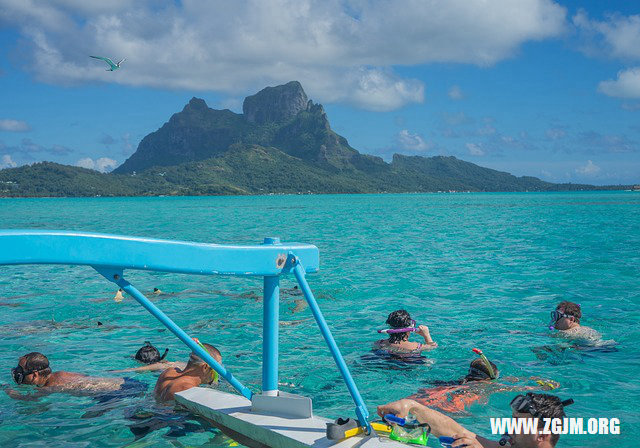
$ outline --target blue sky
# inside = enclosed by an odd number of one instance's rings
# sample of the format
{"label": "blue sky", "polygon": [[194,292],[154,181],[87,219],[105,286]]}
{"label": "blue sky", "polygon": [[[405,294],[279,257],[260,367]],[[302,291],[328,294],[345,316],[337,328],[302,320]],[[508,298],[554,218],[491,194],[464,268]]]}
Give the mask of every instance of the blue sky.
{"label": "blue sky", "polygon": [[[542,0],[492,1],[455,0],[435,2],[405,0],[249,1],[243,2],[203,1],[51,0],[0,0],[0,169],[45,160],[109,171],[129,157],[145,135],[156,130],[194,96],[205,99],[209,106],[241,112],[242,99],[264,87],[299,79],[311,99],[324,105],[333,128],[360,151],[390,159],[393,153],[454,156],[483,166],[557,182],[576,182],[602,185],[640,183],[640,5],[636,2],[577,2]],[[107,72],[102,62],[87,57],[90,53],[126,59],[120,71]]]}

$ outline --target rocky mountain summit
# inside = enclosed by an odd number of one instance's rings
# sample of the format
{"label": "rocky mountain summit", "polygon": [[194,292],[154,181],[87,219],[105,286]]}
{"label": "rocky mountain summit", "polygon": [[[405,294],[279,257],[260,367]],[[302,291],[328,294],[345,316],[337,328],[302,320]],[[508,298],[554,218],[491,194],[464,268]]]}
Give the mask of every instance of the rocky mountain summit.
{"label": "rocky mountain summit", "polygon": [[460,191],[529,191],[593,189],[593,186],[552,184],[533,177],[518,177],[450,157],[437,156],[428,158],[395,154],[390,164],[379,157],[363,154],[351,147],[346,139],[333,131],[323,107],[309,99],[298,81],[292,81],[283,85],[266,88],[244,100],[242,114],[209,108],[203,99],[193,98],[160,128],[144,137],[133,155],[111,173],[103,174],[90,170],[51,163],[42,163],[10,169],[0,170],[0,196],[83,196],[106,195],[187,195],[293,193],[297,192],[338,193]]}

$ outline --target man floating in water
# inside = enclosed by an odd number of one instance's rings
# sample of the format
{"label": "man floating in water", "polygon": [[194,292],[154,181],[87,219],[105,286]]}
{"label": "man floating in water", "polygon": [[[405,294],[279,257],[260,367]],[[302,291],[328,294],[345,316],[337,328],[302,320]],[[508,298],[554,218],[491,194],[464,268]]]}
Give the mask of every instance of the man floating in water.
{"label": "man floating in water", "polygon": [[62,371],[53,372],[46,356],[37,352],[31,352],[19,358],[18,366],[12,369],[12,375],[17,385],[33,385],[38,387],[38,391],[33,394],[22,394],[12,389],[7,389],[6,393],[12,398],[20,400],[35,400],[44,395],[57,392],[61,392],[79,395],[97,395],[100,401],[107,401],[116,398],[139,395],[147,389],[147,384],[128,378],[117,378],[95,377],[77,373]]}
{"label": "man floating in water", "polygon": [[603,337],[595,330],[589,327],[583,326],[580,323],[582,312],[580,305],[569,301],[563,301],[556,306],[556,310],[551,313],[551,319],[550,328],[558,331],[558,336],[564,338],[589,342],[597,342]]}
{"label": "man floating in water", "polygon": [[[204,384],[213,384],[217,382],[218,378],[218,374],[207,363],[194,353],[191,353],[189,360],[184,369],[173,367],[165,370],[158,379],[154,390],[156,397],[159,401],[169,401],[173,400],[176,393]],[[209,344],[200,344],[219,364],[222,361],[221,354],[217,348]]]}

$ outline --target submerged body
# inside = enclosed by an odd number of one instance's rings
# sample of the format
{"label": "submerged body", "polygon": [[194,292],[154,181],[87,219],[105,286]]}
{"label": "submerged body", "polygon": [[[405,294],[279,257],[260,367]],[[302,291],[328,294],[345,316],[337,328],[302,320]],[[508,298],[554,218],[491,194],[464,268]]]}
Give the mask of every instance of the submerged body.
{"label": "submerged body", "polygon": [[78,373],[62,371],[52,372],[50,368],[48,359],[40,353],[32,352],[20,358],[17,367],[12,370],[12,374],[17,384],[34,385],[39,389],[34,393],[28,394],[22,394],[12,389],[6,389],[6,393],[12,398],[19,400],[35,400],[42,396],[54,393],[65,393],[75,395],[94,395],[101,401],[107,401],[113,398],[140,394],[146,390],[147,384],[127,378],[96,377]]}
{"label": "submerged body", "polygon": [[[406,397],[424,405],[451,414],[460,414],[466,412],[473,403],[486,404],[490,396],[495,393],[504,392],[547,390],[558,388],[559,384],[551,380],[547,380],[532,378],[538,385],[514,384],[507,384],[490,381],[475,381],[462,384],[457,384],[443,385],[431,388],[420,389],[416,394]],[[512,379],[514,382],[518,381],[517,377]]]}

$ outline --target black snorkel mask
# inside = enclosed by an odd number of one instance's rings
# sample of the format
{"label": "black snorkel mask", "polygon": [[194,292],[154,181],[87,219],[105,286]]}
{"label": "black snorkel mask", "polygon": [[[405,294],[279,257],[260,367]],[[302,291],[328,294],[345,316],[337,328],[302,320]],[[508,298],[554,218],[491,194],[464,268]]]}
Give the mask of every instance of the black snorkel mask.
{"label": "black snorkel mask", "polygon": [[[513,411],[522,414],[528,414],[534,417],[538,417],[539,413],[535,406],[533,402],[532,393],[528,393],[525,395],[518,395],[511,401],[510,405]],[[568,399],[561,402],[562,406],[565,407],[570,405],[574,403],[574,399]]]}
{"label": "black snorkel mask", "polygon": [[11,373],[13,378],[15,382],[19,385],[23,384],[24,380],[26,376],[46,369],[47,367],[39,369],[25,370],[22,366],[18,365],[17,367],[11,369]]}
{"label": "black snorkel mask", "polygon": [[549,329],[551,330],[555,330],[555,325],[557,321],[563,318],[567,318],[572,317],[571,315],[564,313],[563,313],[556,310],[550,313],[551,317],[551,321],[549,325]]}

